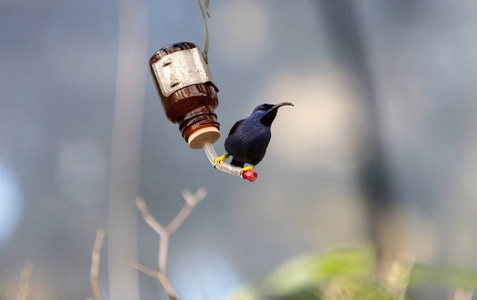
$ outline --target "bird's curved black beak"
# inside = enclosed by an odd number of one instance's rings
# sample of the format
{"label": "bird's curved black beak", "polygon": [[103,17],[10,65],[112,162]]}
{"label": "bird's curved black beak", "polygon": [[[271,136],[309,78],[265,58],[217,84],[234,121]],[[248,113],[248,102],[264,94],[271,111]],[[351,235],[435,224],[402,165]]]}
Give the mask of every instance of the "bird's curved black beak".
{"label": "bird's curved black beak", "polygon": [[273,111],[273,109],[277,109],[283,106],[294,106],[294,104],[289,102],[281,102],[283,103],[279,103],[273,106],[272,109]]}
{"label": "bird's curved black beak", "polygon": [[274,105],[260,120],[260,122],[266,126],[271,126],[271,125],[275,118],[277,114],[278,108],[282,107],[283,106],[294,106],[292,103],[288,102],[284,102]]}

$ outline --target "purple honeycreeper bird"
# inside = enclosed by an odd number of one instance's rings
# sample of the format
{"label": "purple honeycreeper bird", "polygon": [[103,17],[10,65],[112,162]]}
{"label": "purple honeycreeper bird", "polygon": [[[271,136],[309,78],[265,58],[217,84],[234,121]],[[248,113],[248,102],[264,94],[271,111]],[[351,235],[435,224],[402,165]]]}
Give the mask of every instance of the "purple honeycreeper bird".
{"label": "purple honeycreeper bird", "polygon": [[[275,118],[280,107],[285,106],[295,106],[291,103],[287,102],[283,102],[275,105],[266,103],[257,106],[252,112],[250,116],[235,123],[225,141],[225,149],[227,153],[215,161],[222,161],[229,156],[234,156],[230,164],[240,167],[244,170],[250,170],[262,160],[265,154],[271,138],[271,125]],[[252,165],[243,169],[245,163]]]}

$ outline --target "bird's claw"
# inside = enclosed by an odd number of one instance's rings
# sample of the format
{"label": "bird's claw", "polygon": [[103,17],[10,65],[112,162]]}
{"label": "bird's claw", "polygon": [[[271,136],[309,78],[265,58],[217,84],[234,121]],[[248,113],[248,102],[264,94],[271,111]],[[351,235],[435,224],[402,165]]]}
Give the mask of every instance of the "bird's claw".
{"label": "bird's claw", "polygon": [[225,159],[226,159],[231,155],[229,154],[225,154],[215,159],[214,164],[214,168],[216,168],[217,164],[223,161],[225,161]]}
{"label": "bird's claw", "polygon": [[250,166],[242,168],[240,175],[242,175],[245,171],[252,170],[254,166],[255,165],[250,165]]}

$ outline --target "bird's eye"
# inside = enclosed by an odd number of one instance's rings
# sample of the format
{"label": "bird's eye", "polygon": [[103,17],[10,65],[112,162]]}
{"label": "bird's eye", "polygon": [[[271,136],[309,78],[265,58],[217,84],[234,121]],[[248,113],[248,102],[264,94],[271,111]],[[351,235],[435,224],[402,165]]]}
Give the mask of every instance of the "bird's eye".
{"label": "bird's eye", "polygon": [[262,105],[259,109],[259,110],[264,111],[268,110],[267,109],[266,105]]}

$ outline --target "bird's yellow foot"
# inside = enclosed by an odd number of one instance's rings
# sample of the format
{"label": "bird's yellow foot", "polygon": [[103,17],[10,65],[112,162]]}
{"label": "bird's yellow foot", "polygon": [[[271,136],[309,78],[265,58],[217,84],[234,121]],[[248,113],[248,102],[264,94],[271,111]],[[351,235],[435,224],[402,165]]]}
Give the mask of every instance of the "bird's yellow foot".
{"label": "bird's yellow foot", "polygon": [[225,161],[225,159],[226,159],[231,155],[229,154],[225,154],[215,159],[214,164],[214,168],[215,168],[217,164],[223,161]]}
{"label": "bird's yellow foot", "polygon": [[242,169],[240,174],[242,175],[245,171],[252,170],[254,166],[255,165],[250,165],[250,166],[243,168]]}

